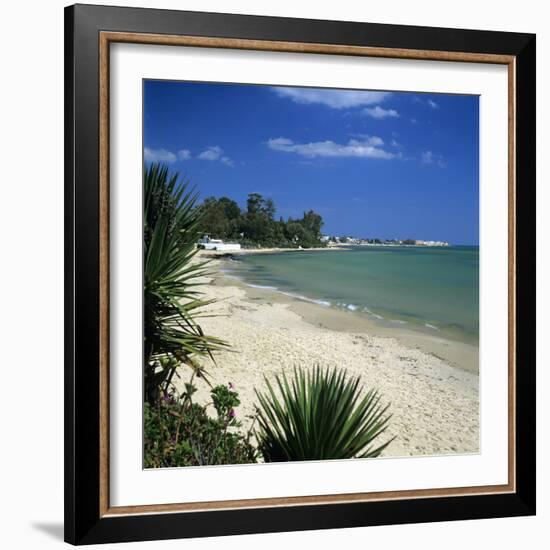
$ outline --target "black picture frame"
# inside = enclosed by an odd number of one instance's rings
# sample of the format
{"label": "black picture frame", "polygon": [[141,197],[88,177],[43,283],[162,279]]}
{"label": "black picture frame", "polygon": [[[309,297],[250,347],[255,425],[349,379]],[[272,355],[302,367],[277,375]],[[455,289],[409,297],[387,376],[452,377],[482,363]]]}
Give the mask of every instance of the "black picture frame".
{"label": "black picture frame", "polygon": [[[362,526],[535,515],[535,432],[535,127],[535,35],[529,34],[360,23],[84,5],[76,5],[65,8],[65,398],[65,541],[74,544],[85,544]],[[516,280],[515,293],[516,315],[515,444],[516,489],[513,493],[325,504],[110,516],[100,515],[100,469],[99,284],[100,249],[99,244],[99,35],[101,31],[195,36],[374,47],[379,48],[509,55],[515,57],[515,135],[516,181],[515,204]]]}

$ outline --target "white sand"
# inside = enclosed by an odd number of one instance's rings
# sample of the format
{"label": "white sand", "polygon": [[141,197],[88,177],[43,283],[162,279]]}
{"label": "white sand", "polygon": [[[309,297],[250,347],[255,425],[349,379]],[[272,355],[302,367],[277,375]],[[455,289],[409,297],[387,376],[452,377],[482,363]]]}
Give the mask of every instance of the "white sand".
{"label": "white sand", "polygon": [[[332,330],[306,321],[274,292],[268,300],[256,297],[238,282],[225,279],[221,273],[203,288],[206,297],[217,299],[206,311],[217,316],[203,318],[200,323],[205,333],[223,338],[232,345],[232,351],[218,352],[215,365],[210,361],[203,362],[214,385],[232,383],[238,392],[242,404],[236,411],[245,428],[251,422],[245,417],[254,413],[255,396],[254,388],[264,388],[264,376],[270,377],[284,370],[291,372],[294,366],[335,366],[346,369],[350,375],[360,375],[365,387],[375,387],[381,392],[384,402],[391,402],[392,419],[386,435],[396,438],[384,452],[384,456],[400,456],[479,452],[479,427],[478,374],[450,365],[440,358],[390,337]],[[198,380],[198,400],[204,402],[208,399],[208,386]],[[181,372],[182,380],[188,380],[188,372],[184,368]],[[220,260],[212,263],[219,266]]]}

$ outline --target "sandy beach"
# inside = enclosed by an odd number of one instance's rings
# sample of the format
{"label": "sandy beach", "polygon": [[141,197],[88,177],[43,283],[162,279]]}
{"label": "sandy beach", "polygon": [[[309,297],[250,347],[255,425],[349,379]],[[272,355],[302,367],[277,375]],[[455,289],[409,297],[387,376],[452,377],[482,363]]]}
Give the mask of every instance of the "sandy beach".
{"label": "sandy beach", "polygon": [[[242,404],[236,411],[245,428],[250,425],[249,415],[253,415],[256,399],[253,388],[264,389],[264,376],[271,378],[282,371],[291,372],[294,366],[308,367],[316,365],[345,368],[350,375],[360,376],[365,387],[375,387],[382,393],[384,403],[391,403],[392,418],[386,437],[397,436],[382,456],[399,456],[474,453],[479,452],[479,413],[477,359],[477,348],[441,338],[377,327],[351,312],[340,311],[294,299],[269,290],[250,288],[237,279],[227,277],[221,269],[225,260],[213,258],[210,266],[215,275],[201,288],[206,298],[212,298],[217,301],[203,310],[206,316],[199,321],[205,333],[220,337],[231,344],[231,350],[217,353],[215,366],[211,361],[203,361],[213,385],[232,383],[238,393]],[[208,387],[199,380],[197,401],[208,402]],[[178,385],[188,380],[188,372],[183,368]],[[203,252],[200,256],[214,256]]]}
{"label": "sandy beach", "polygon": [[220,258],[250,254],[270,254],[282,252],[287,253],[293,252],[297,253],[305,251],[309,252],[316,251],[344,251],[349,249],[348,245],[343,244],[341,245],[330,245],[323,247],[311,247],[306,249],[302,248],[281,248],[273,247],[251,248],[243,248],[239,250],[228,251],[220,250],[201,250],[200,253],[201,257],[206,258]]}

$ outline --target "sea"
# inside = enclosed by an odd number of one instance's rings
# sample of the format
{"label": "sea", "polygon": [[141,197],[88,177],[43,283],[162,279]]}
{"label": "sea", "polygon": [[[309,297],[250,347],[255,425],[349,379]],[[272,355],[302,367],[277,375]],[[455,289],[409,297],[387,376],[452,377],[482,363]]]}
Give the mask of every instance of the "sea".
{"label": "sea", "polygon": [[368,317],[382,325],[416,329],[478,345],[479,335],[479,246],[422,247],[408,246],[348,246],[343,251],[293,251],[268,254],[249,254],[235,257],[227,270],[230,276],[237,277],[249,286],[275,291],[297,299],[316,303],[324,307],[337,308]]}

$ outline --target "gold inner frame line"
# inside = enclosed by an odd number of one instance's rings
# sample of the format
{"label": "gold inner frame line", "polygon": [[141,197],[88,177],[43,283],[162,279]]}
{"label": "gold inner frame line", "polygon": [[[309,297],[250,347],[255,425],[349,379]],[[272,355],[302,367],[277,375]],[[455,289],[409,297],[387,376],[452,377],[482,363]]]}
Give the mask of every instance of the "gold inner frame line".
{"label": "gold inner frame line", "polygon": [[[100,361],[100,416],[99,420],[100,436],[99,509],[100,517],[130,515],[289,506],[328,504],[458,496],[512,493],[516,491],[516,476],[515,459],[516,455],[515,418],[516,386],[515,298],[516,278],[516,246],[515,237],[516,215],[515,208],[516,198],[515,141],[516,130],[515,97],[516,82],[515,57],[508,55],[340,45],[189,36],[115,32],[99,32],[99,189],[100,339],[99,343]],[[109,497],[110,476],[109,471],[109,230],[110,223],[109,200],[109,119],[110,43],[127,43],[280,52],[304,53],[442,61],[500,64],[508,67],[508,324],[508,484],[500,485],[361,493],[253,499],[111,507]]]}

